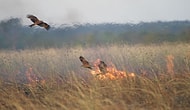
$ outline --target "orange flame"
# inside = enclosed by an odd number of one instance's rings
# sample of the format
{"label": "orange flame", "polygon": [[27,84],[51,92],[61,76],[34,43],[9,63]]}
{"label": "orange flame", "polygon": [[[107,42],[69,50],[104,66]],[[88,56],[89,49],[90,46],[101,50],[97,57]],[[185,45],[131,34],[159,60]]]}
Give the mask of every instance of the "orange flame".
{"label": "orange flame", "polygon": [[110,80],[121,79],[127,77],[135,77],[135,74],[133,73],[128,73],[128,74],[124,71],[117,70],[115,66],[112,64],[110,65],[112,66],[107,67],[107,72],[105,73],[101,73],[101,72],[98,67],[98,65],[100,61],[100,59],[97,59],[94,63],[94,68],[95,69],[91,70],[91,74],[95,76],[97,76],[95,77],[102,80],[107,79],[112,79]]}
{"label": "orange flame", "polygon": [[35,75],[32,67],[29,67],[25,72],[26,77],[28,81],[28,86],[35,87],[40,84],[40,85],[44,85],[45,84],[45,80],[43,79],[38,79],[40,78],[36,76],[36,73]]}
{"label": "orange flame", "polygon": [[174,74],[174,62],[173,62],[174,60],[174,56],[172,55],[167,55],[166,58],[166,60],[167,72],[172,75]]}

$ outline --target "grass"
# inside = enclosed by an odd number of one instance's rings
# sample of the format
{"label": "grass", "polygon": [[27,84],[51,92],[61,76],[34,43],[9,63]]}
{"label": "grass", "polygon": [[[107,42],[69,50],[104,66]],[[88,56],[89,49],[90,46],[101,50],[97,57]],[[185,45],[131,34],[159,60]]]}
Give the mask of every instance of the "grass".
{"label": "grass", "polygon": [[[171,110],[190,109],[190,44],[170,44],[166,43],[161,45],[133,45],[133,46],[124,44],[120,45],[112,45],[92,47],[89,48],[85,47],[59,48],[26,50],[19,51],[1,50],[0,53],[0,109],[3,110],[38,110],[36,109],[45,110],[55,110],[59,109],[66,110],[132,110],[130,109],[139,110],[155,109],[158,110]],[[113,80],[100,80],[90,74],[90,70],[80,67],[81,63],[78,58],[81,54],[83,56],[92,63],[98,59],[98,58],[104,61],[108,66],[113,65],[119,70],[124,71],[127,73],[135,73],[136,77],[129,77]]]}

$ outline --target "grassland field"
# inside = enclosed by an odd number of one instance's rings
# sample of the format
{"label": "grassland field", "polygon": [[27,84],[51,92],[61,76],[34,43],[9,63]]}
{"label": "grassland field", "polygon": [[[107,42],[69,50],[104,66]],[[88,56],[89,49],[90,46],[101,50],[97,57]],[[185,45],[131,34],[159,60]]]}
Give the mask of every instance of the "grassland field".
{"label": "grassland field", "polygon": [[[84,47],[80,46],[76,47],[69,47],[42,49],[27,49],[18,51],[16,50],[0,50],[0,110],[190,110],[190,44],[180,43],[172,44],[168,43],[164,43],[159,45],[143,45],[111,44],[103,46],[89,47]],[[91,64],[98,59],[102,60],[109,66],[114,66],[118,70],[127,72],[125,74],[134,73],[136,77],[127,77],[113,80],[107,79],[100,80],[91,74],[91,70],[81,67],[81,62],[78,60],[81,55],[85,57]]]}

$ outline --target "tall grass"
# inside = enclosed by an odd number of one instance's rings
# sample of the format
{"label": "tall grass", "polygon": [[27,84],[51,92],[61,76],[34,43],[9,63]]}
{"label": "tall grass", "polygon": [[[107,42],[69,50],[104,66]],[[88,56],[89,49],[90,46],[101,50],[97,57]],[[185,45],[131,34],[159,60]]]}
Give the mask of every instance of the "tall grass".
{"label": "tall grass", "polygon": [[[190,66],[190,44],[166,44],[168,43],[160,45],[125,45],[127,44],[90,47],[91,48],[83,47],[62,48],[40,49],[16,51],[4,50],[0,51],[0,109],[34,110],[38,109],[43,110],[61,109],[66,110],[129,110],[133,109],[136,110],[158,109],[156,110],[165,109],[173,110],[184,109],[190,109],[190,76],[189,72]],[[123,79],[111,80],[99,80],[90,74],[90,70],[80,67],[81,63],[78,58],[81,55],[85,57],[91,63],[99,58],[105,62],[108,66],[114,64],[118,70],[126,71],[128,73],[132,72],[136,74],[136,77],[131,78],[127,77]],[[29,80],[28,75],[35,80],[40,80],[36,81]]]}

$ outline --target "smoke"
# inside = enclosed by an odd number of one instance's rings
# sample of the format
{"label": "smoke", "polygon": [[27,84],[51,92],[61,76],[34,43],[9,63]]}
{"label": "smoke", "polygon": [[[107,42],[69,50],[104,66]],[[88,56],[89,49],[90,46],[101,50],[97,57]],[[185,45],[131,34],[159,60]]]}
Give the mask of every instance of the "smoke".
{"label": "smoke", "polygon": [[65,19],[67,22],[76,23],[81,21],[82,19],[82,17],[81,12],[80,14],[77,10],[72,9],[68,10],[68,14],[67,12]]}
{"label": "smoke", "polygon": [[0,0],[0,11],[1,15],[0,20],[6,19],[12,17],[21,17],[22,14],[24,9],[23,6],[23,4],[21,0]]}
{"label": "smoke", "polygon": [[12,18],[22,18],[24,24],[28,24],[29,22],[27,18],[26,20],[26,15],[29,14],[40,15],[41,12],[39,4],[33,1],[19,0],[0,0],[0,11],[1,15],[0,17],[0,21],[5,20]]}
{"label": "smoke", "polygon": [[157,21],[159,20],[163,21],[164,20],[168,21],[173,20],[190,20],[190,15],[188,12],[190,9],[189,5],[190,1],[188,0],[160,0],[156,1],[150,0],[121,0],[79,0],[75,1],[69,0],[0,0],[0,14],[1,12],[0,20],[6,19],[11,17],[15,17],[22,18],[25,24],[30,24],[26,18],[26,14],[33,14],[40,18],[49,23],[58,24],[81,23],[108,23],[112,22],[117,23],[123,23],[130,22],[137,23],[142,21],[144,22]]}

